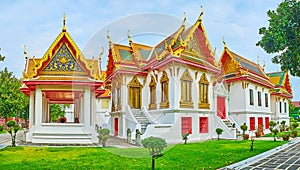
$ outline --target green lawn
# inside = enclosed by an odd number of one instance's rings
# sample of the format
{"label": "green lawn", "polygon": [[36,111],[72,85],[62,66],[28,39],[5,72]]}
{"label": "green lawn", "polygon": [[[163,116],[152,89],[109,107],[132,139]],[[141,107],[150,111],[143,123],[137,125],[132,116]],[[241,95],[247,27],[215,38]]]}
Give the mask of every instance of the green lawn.
{"label": "green lawn", "polygon": [[[17,148],[6,147],[0,151],[0,169],[151,169],[151,159],[148,154],[148,150],[143,148],[132,148],[120,149],[112,147],[105,148],[79,147],[15,147]],[[156,169],[214,169],[228,165],[258,154],[283,144],[286,142],[260,141],[254,141],[254,151],[251,152],[249,146],[251,141],[233,141],[223,140],[217,141],[215,140],[198,143],[179,144],[175,146],[169,146],[166,150],[164,156],[156,160]]]}

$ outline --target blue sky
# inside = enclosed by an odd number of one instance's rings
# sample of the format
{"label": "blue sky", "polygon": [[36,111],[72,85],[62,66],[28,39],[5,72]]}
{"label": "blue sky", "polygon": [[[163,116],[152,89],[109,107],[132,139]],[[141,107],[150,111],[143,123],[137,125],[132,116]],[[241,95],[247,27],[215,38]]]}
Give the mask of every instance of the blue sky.
{"label": "blue sky", "polygon": [[[177,30],[183,17],[183,13],[186,12],[187,22],[191,24],[195,22],[201,10],[200,5],[204,7],[203,23],[207,33],[211,46],[217,48],[217,58],[219,58],[223,48],[222,39],[224,37],[228,47],[233,51],[257,63],[258,55],[260,64],[266,63],[265,72],[272,72],[281,70],[279,66],[271,63],[272,55],[266,54],[260,47],[254,46],[259,39],[258,28],[268,25],[266,12],[270,9],[275,9],[282,0],[200,0],[190,1],[168,0],[157,0],[147,1],[135,0],[131,1],[117,0],[108,1],[90,0],[76,0],[78,1],[64,0],[43,1],[41,0],[12,0],[10,1],[1,1],[0,20],[0,53],[6,56],[5,62],[0,63],[0,69],[6,67],[18,77],[21,77],[25,62],[23,51],[23,46],[26,45],[29,56],[42,57],[61,30],[63,14],[66,13],[67,17],[67,30],[71,35],[79,47],[83,51],[87,58],[97,55],[89,52],[90,43],[98,43],[107,47],[107,40],[104,36],[100,36],[100,33],[105,33],[107,29],[116,30],[111,32],[112,41],[118,42],[127,37],[126,35],[128,29],[132,35],[133,39],[143,41],[143,36],[138,36],[145,29],[148,35],[144,41],[149,43],[149,45],[155,45],[160,38]],[[153,13],[164,17],[154,17],[157,21],[156,25],[148,23],[135,22],[138,26],[128,20],[135,21],[136,17],[144,16],[149,13]],[[294,100],[300,100],[300,78],[290,76],[294,95]],[[171,18],[167,28],[158,23],[167,19]],[[157,40],[151,42],[151,36],[154,32]],[[155,29],[161,29],[161,34],[155,34]],[[119,26],[114,25],[114,28],[109,28],[115,23]]]}

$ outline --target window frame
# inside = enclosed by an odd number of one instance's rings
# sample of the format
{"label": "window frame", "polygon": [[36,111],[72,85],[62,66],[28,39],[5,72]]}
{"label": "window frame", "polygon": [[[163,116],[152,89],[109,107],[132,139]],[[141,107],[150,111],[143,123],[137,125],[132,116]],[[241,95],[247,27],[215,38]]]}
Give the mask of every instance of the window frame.
{"label": "window frame", "polygon": [[258,98],[257,96],[258,102],[258,106],[262,106],[261,93],[260,91],[257,92]]}
{"label": "window frame", "polygon": [[169,79],[166,72],[164,71],[162,74],[162,76],[160,80],[161,89],[161,93],[160,108],[168,108],[169,106]]}
{"label": "window frame", "polygon": [[[208,117],[199,117],[199,133],[202,134],[210,132],[209,131],[209,122]],[[206,122],[205,123],[203,126],[202,122]],[[206,121],[200,121],[204,119]]]}
{"label": "window frame", "polygon": [[265,93],[265,107],[269,107],[269,99],[267,98],[269,98],[267,93]]}
{"label": "window frame", "polygon": [[208,109],[210,108],[209,99],[209,95],[208,97],[209,91],[209,82],[207,78],[205,73],[203,73],[198,83],[199,97],[199,99],[198,108],[203,109],[201,108]]}

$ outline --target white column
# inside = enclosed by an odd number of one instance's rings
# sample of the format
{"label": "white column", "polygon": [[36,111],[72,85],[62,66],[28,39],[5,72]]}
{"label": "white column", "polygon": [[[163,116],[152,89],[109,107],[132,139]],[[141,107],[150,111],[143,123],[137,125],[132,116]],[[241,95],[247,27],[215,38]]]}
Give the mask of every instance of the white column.
{"label": "white column", "polygon": [[35,99],[34,95],[35,97],[35,93],[34,91],[30,91],[30,98],[29,113],[29,126],[31,130],[33,124],[34,125],[35,123],[35,118],[34,114],[35,116],[34,110],[35,112],[34,108],[35,110],[34,105],[35,107],[35,102],[34,97]]}
{"label": "white column", "polygon": [[87,130],[91,130],[90,119],[91,119],[90,114],[91,110],[90,109],[90,103],[91,105],[90,96],[91,96],[90,87],[86,87],[85,90],[83,98],[84,105],[83,110],[84,110],[83,114],[84,120],[84,126]]}
{"label": "white column", "polygon": [[80,103],[79,107],[80,105],[79,110],[79,122],[82,123],[84,122],[84,115],[83,117],[84,113],[84,101],[82,96],[79,101],[81,101],[78,103]]}
{"label": "white column", "polygon": [[41,89],[37,88],[35,92],[35,123],[38,130],[41,126],[42,118],[42,110],[43,112],[42,105],[43,107],[42,99],[43,101],[42,96],[42,94]]}
{"label": "white column", "polygon": [[46,108],[47,110],[46,103],[47,105],[46,98],[44,97],[42,97],[42,111],[43,109],[42,116],[42,122],[45,123],[47,122],[47,113]]}
{"label": "white column", "polygon": [[[217,94],[213,94],[213,101],[209,104],[211,104],[214,110],[215,114],[216,117],[218,115],[217,111],[218,113],[217,107],[218,103],[217,102]],[[226,108],[226,103],[225,106]]]}

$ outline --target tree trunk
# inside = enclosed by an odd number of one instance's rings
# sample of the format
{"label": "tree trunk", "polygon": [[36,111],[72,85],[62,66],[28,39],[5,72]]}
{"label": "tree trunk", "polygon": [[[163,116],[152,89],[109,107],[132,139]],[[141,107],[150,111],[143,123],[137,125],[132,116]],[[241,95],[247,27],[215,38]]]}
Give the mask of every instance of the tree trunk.
{"label": "tree trunk", "polygon": [[219,134],[218,136],[218,141],[219,139]]}
{"label": "tree trunk", "polygon": [[187,140],[185,140],[184,144],[188,143],[187,142]]}
{"label": "tree trunk", "polygon": [[153,155],[152,157],[152,170],[154,170],[155,166],[155,159]]}

